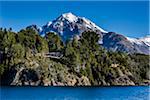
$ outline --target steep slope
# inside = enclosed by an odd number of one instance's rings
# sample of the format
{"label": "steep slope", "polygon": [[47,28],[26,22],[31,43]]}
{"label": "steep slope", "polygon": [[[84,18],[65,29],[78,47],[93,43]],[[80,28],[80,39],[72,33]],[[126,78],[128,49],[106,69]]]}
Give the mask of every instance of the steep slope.
{"label": "steep slope", "polygon": [[140,45],[144,45],[144,44],[148,46],[150,46],[150,36],[145,36],[147,37],[139,38],[131,38],[127,37],[128,40],[133,44]]}
{"label": "steep slope", "polygon": [[149,37],[136,39],[137,38],[132,38],[126,37],[122,35],[112,32],[108,32],[110,33],[104,35],[102,41],[103,39],[103,42],[102,46],[109,50],[116,51],[121,51],[129,53],[138,53],[145,54],[149,54],[149,50],[150,42],[149,43],[150,38]]}
{"label": "steep slope", "polygon": [[100,34],[103,32],[103,33],[107,33],[106,31],[99,27],[95,24],[89,20],[83,17],[78,17],[74,15],[71,13],[67,13],[63,14],[60,16],[55,20],[49,23],[48,23],[42,27],[42,32],[39,34],[44,35],[48,32],[55,32],[59,34],[62,38],[64,40],[69,39],[67,38],[72,38],[75,34],[79,34],[85,31],[92,31],[96,32]]}

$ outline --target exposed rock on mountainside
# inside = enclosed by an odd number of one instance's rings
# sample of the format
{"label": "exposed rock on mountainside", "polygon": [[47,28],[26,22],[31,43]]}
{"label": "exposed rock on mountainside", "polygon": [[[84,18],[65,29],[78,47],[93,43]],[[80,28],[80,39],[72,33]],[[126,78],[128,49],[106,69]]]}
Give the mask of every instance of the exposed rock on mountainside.
{"label": "exposed rock on mountainside", "polygon": [[75,34],[79,34],[78,35],[83,32],[86,31],[93,31],[98,33],[101,34],[101,32],[106,33],[108,33],[102,29],[95,24],[89,20],[83,17],[78,17],[74,15],[71,13],[66,13],[64,14],[63,14],[50,23],[48,22],[47,24],[42,27],[42,31],[40,33],[41,35],[45,35],[48,32],[55,32],[59,34],[62,38],[64,40],[66,40],[73,37]]}
{"label": "exposed rock on mountainside", "polygon": [[109,50],[116,51],[120,51],[128,53],[138,53],[145,54],[149,55],[149,51],[150,45],[149,47],[150,41],[150,37],[147,37],[146,40],[142,39],[143,38],[139,39],[132,39],[119,34],[113,32],[109,32],[109,33],[104,35],[102,41],[103,39],[103,43],[102,46],[105,48]]}

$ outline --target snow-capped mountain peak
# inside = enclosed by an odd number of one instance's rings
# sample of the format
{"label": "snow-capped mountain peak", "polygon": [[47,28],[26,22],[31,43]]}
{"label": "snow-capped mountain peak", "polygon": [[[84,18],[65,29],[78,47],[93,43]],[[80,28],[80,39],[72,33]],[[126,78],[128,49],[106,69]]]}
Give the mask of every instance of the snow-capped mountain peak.
{"label": "snow-capped mountain peak", "polygon": [[76,22],[78,18],[78,17],[73,14],[70,12],[69,13],[65,13],[61,15],[66,19],[71,22]]}
{"label": "snow-capped mountain peak", "polygon": [[50,26],[52,23],[50,20],[47,24],[47,26]]}
{"label": "snow-capped mountain peak", "polygon": [[85,31],[93,31],[99,33],[99,34],[104,33],[108,33],[108,32],[104,30],[91,21],[83,17],[80,17],[75,15],[70,12],[69,13],[65,13],[59,16],[59,17],[52,21],[47,23],[47,24],[42,27],[42,32],[40,34],[44,35],[45,33],[45,36],[47,32],[55,32],[59,34],[62,38],[64,41],[68,39],[73,37],[76,34],[80,34]]}

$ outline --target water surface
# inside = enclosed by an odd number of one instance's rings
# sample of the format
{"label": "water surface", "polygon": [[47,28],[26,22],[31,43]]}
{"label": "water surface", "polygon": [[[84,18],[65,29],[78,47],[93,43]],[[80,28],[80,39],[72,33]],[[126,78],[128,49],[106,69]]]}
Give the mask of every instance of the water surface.
{"label": "water surface", "polygon": [[1,93],[0,91],[1,99],[2,100],[149,100],[149,92],[150,94],[149,87],[147,86],[129,86],[127,87],[1,87]]}

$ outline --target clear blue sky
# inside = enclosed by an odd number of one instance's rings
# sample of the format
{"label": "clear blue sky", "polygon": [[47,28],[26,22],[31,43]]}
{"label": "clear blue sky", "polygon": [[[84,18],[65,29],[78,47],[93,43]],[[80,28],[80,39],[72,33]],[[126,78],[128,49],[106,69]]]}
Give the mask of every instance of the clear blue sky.
{"label": "clear blue sky", "polygon": [[11,1],[7,2],[1,1],[0,4],[0,27],[5,27],[7,28],[12,27],[14,31],[18,31],[23,28],[24,28],[29,25],[34,24],[41,26],[45,24],[49,21],[53,20],[63,13],[70,12],[78,16],[86,17],[101,27],[108,31],[112,31],[117,32],[126,36],[133,37],[141,37],[145,36],[149,34],[149,2],[147,1],[141,2],[143,1],[109,1],[105,2],[99,1],[69,1],[71,2],[63,1],[49,1],[51,2],[45,1],[29,1],[19,2],[15,1],[11,2]]}

